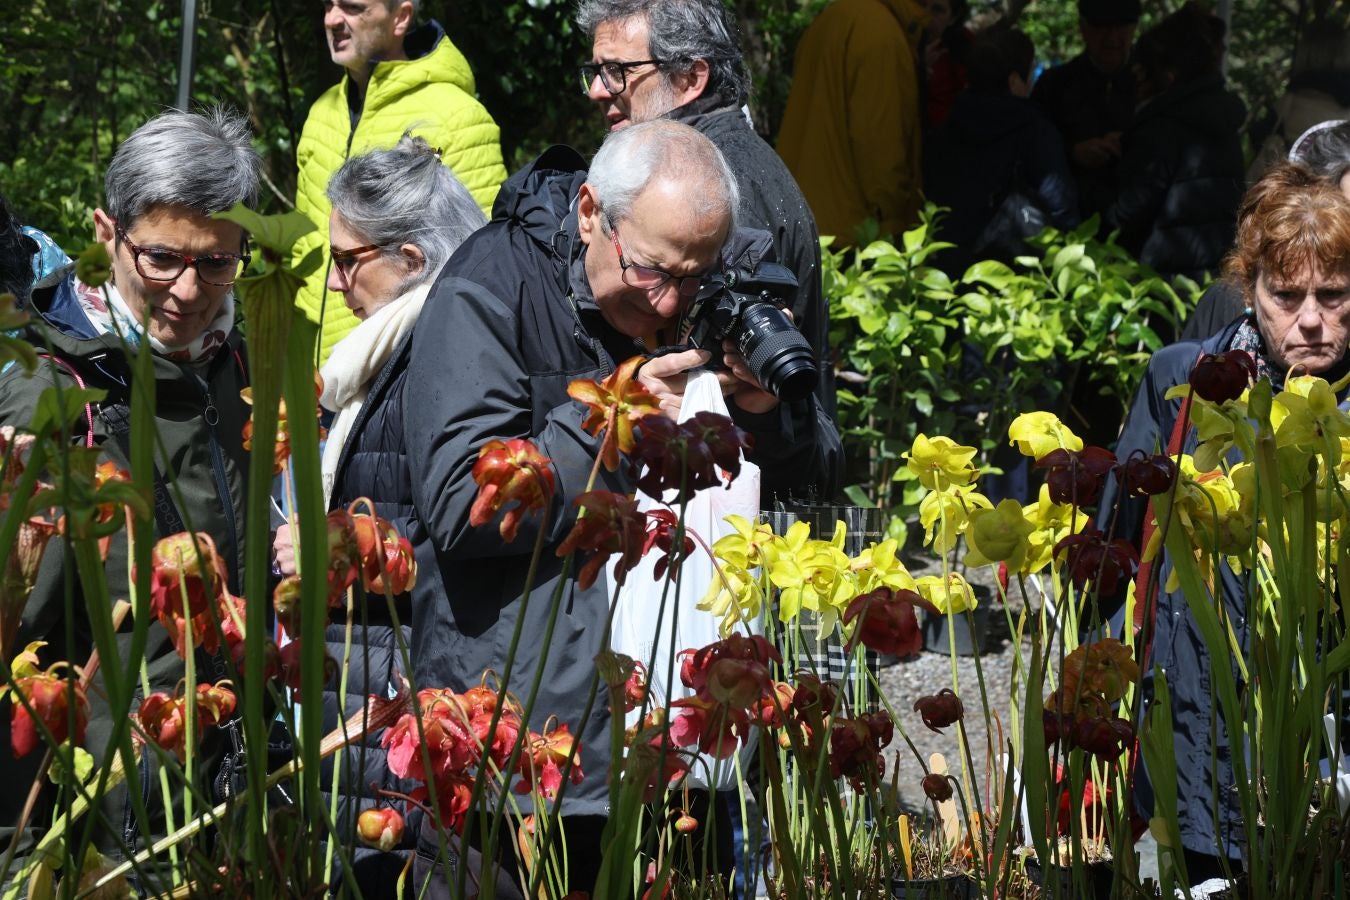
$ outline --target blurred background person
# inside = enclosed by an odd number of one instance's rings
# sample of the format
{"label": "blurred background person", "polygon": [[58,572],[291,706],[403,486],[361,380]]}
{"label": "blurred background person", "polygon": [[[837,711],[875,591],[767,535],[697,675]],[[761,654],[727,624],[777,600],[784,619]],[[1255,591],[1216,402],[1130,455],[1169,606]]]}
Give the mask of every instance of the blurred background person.
{"label": "blurred background person", "polygon": [[897,235],[915,222],[921,203],[921,123],[917,61],[926,11],[914,0],[836,0],[825,7],[802,36],[795,55],[794,75],[776,147],[809,202],[821,234],[836,237],[835,247],[858,243],[860,226],[871,220],[881,236]]}
{"label": "blurred background person", "polygon": [[5,197],[0,194],[0,294],[8,293],[13,295],[19,308],[25,305],[31,292],[34,273],[33,258],[38,249],[36,241],[24,233],[21,223]]}
{"label": "blurred background person", "polygon": [[922,84],[921,100],[925,125],[931,129],[941,126],[950,114],[957,97],[968,86],[967,55],[974,35],[968,26],[969,8],[968,0],[927,0],[926,6],[929,17],[925,30],[921,72]]}
{"label": "blurred background person", "polygon": [[325,0],[323,23],[331,61],[344,69],[343,78],[320,96],[311,107],[297,147],[298,174],[295,204],[319,229],[296,244],[296,259],[318,248],[324,263],[309,277],[296,302],[320,327],[317,363],[325,362],[334,345],[356,326],[358,320],[337,298],[328,295],[326,281],[331,267],[327,256],[329,209],[326,187],[332,174],[351,156],[394,145],[409,128],[441,151],[442,160],[470,190],[482,211],[489,211],[505,175],[497,123],[477,98],[475,78],[468,61],[435,19],[417,24],[420,0]]}
{"label": "blurred background person", "polygon": [[1119,242],[1139,260],[1165,277],[1184,275],[1200,282],[1218,270],[1232,242],[1236,225],[1235,216],[1245,185],[1241,132],[1246,110],[1241,100],[1227,89],[1221,70],[1223,36],[1218,21],[1190,3],[1141,35],[1131,63],[1139,106],[1123,140],[1117,196],[1104,215],[1104,228],[1120,231]]}
{"label": "blurred background person", "polygon": [[1011,263],[1013,256],[1029,251],[1022,240],[1049,224],[1065,230],[1079,223],[1076,192],[1058,132],[1037,105],[1029,101],[1035,52],[1031,40],[1019,29],[997,24],[977,34],[968,54],[969,90],[958,97],[948,122],[934,133],[925,147],[924,183],[927,199],[950,210],[940,223],[939,238],[957,245],[934,256],[937,264],[955,278],[976,260],[994,258]]}
{"label": "blurred background person", "polygon": [[1084,218],[1108,208],[1116,192],[1115,167],[1120,156],[1122,135],[1132,120],[1135,107],[1135,81],[1129,66],[1130,52],[1141,9],[1139,0],[1078,0],[1079,28],[1085,50],[1077,57],[1044,73],[1035,86],[1033,99],[1040,104],[1062,136],[1077,183],[1081,213]]}
{"label": "blurred background person", "polygon": [[1295,48],[1287,89],[1264,118],[1252,124],[1249,132],[1253,145],[1259,147],[1248,170],[1248,180],[1255,182],[1267,168],[1286,157],[1295,158],[1294,148],[1298,138],[1320,123],[1350,118],[1350,35],[1343,29],[1332,28],[1318,29],[1309,28],[1302,34]]}

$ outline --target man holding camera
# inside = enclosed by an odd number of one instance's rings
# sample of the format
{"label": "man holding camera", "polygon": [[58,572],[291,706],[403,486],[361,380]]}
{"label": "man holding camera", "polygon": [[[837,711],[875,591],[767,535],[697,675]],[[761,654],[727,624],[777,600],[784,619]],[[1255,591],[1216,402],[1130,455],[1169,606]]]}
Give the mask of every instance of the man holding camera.
{"label": "man holding camera", "polygon": [[796,181],[774,149],[755,132],[744,110],[751,82],[736,36],[735,20],[721,0],[584,0],[578,4],[577,25],[592,41],[592,61],[580,67],[582,88],[599,109],[610,131],[665,117],[695,127],[715,144],[739,176],[740,201],[737,213],[741,225],[769,232],[777,259],[792,271],[800,284],[790,304],[796,323],[812,348],[822,373],[815,391],[828,413],[835,414],[836,394],[828,343],[829,315],[821,284],[821,253],[816,222]]}
{"label": "man holding camera", "polygon": [[[497,201],[493,221],[466,241],[437,280],[411,340],[404,430],[419,524],[413,535],[420,577],[414,592],[413,653],[418,684],[462,690],[477,683],[486,669],[501,674],[518,616],[526,616],[509,687],[523,696],[546,650],[542,687],[531,724],[538,731],[551,714],[580,736],[585,781],[569,787],[563,804],[572,889],[591,890],[601,855],[599,840],[606,815],[609,713],[602,696],[587,721],[581,722],[607,620],[610,588],[605,578],[584,589],[554,552],[576,520],[575,498],[586,489],[600,443],[580,426],[588,410],[566,394],[575,379],[601,379],[634,354],[649,357],[637,375],[673,418],[677,416],[688,370],[713,362],[735,423],[755,437],[749,458],[761,467],[763,492],[833,494],[842,462],[839,434],[813,395],[787,402],[764,389],[729,341],[716,354],[692,348],[653,353],[678,341],[680,320],[701,290],[715,288],[725,269],[752,271],[769,247],[768,235],[735,229],[736,181],[720,152],[694,128],[660,120],[610,134],[588,172],[575,152],[556,147],[507,181]],[[513,543],[504,544],[495,523],[474,529],[468,517],[478,489],[470,474],[485,442],[528,437],[549,460],[558,486],[547,514],[526,516]],[[614,473],[601,468],[595,487],[631,494],[635,476],[623,465]],[[527,609],[522,602],[530,556],[541,527],[546,530]],[[543,646],[552,598],[561,589],[563,601],[550,644]],[[418,886],[434,865],[419,854]],[[438,871],[432,879],[433,892],[452,875]]]}

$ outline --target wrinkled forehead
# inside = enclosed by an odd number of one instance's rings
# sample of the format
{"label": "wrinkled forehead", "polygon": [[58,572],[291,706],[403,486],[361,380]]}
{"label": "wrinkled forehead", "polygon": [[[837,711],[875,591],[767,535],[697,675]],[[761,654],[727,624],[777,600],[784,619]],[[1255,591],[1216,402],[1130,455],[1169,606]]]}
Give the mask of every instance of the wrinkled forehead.
{"label": "wrinkled forehead", "polygon": [[730,230],[731,218],[729,207],[715,197],[708,197],[708,185],[681,179],[657,178],[635,198],[627,215],[617,224],[622,228],[624,244],[648,249],[658,257],[677,253],[707,254],[710,246],[716,254],[726,241]]}
{"label": "wrinkled forehead", "polygon": [[1350,284],[1350,256],[1328,256],[1317,253],[1314,247],[1286,245],[1272,248],[1261,261],[1258,278],[1269,290],[1302,289],[1325,287],[1344,287]]}

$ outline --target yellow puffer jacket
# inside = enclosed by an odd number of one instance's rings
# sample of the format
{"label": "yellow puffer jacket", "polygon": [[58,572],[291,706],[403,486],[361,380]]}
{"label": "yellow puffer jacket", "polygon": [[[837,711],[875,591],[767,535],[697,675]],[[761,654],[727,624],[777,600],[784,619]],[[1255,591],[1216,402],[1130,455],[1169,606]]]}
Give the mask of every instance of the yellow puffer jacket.
{"label": "yellow puffer jacket", "polygon": [[836,247],[854,242],[858,225],[870,217],[878,222],[882,234],[896,234],[914,222],[921,200],[919,88],[915,52],[927,14],[915,0],[833,0],[805,32],[796,51],[793,81],[776,148],[798,183],[816,219],[820,234],[837,236]]}
{"label": "yellow puffer jacket", "polygon": [[468,62],[435,21],[424,24],[404,39],[409,59],[378,62],[374,67],[359,120],[353,130],[348,108],[349,76],[325,92],[312,106],[297,149],[298,163],[297,208],[312,219],[319,230],[296,245],[297,259],[318,245],[324,254],[323,264],[308,280],[296,300],[304,312],[320,325],[321,363],[326,360],[333,345],[353,329],[358,322],[338,295],[328,296],[325,304],[330,205],[325,192],[330,177],[348,157],[371,150],[392,147],[409,128],[442,152],[442,161],[452,170],[487,214],[505,176],[497,124],[474,96],[475,84]]}

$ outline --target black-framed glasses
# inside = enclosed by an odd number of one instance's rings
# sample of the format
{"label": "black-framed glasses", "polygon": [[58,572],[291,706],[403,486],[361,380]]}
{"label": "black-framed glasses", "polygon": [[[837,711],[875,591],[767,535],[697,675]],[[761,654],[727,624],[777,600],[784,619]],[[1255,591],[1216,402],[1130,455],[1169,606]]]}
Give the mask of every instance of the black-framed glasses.
{"label": "black-framed glasses", "polygon": [[588,94],[597,76],[599,76],[606,90],[610,93],[616,95],[623,93],[626,88],[626,77],[629,69],[647,65],[661,66],[667,61],[660,59],[650,59],[634,61],[610,61],[599,63],[582,64],[579,68],[582,94]]}
{"label": "black-framed glasses", "polygon": [[623,282],[631,287],[649,291],[660,289],[669,282],[674,282],[676,289],[680,296],[690,298],[697,296],[711,272],[690,276],[677,276],[654,267],[639,265],[628,261],[623,253],[616,227],[611,221],[610,226],[610,236],[618,256]]}
{"label": "black-framed glasses", "polygon": [[344,250],[330,247],[330,253],[333,264],[342,275],[344,279],[349,279],[352,271],[358,261],[359,256],[373,251],[385,249],[385,245],[371,244]]}
{"label": "black-framed glasses", "polygon": [[190,265],[195,269],[198,277],[202,282],[217,286],[231,286],[251,260],[249,253],[232,254],[223,253],[195,256],[166,249],[139,246],[130,239],[123,227],[119,224],[115,229],[118,236],[132,250],[135,269],[141,277],[149,281],[166,283],[175,281]]}

